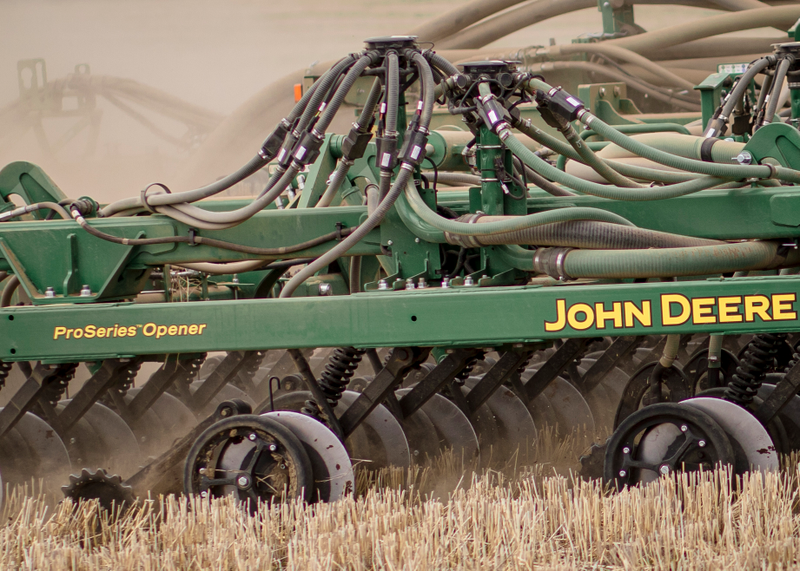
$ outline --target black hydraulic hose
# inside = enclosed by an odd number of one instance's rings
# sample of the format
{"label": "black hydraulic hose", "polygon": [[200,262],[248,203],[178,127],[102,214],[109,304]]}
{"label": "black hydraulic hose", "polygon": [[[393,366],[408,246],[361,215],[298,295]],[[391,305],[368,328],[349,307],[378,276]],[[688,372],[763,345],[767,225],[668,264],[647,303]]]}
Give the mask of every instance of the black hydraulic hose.
{"label": "black hydraulic hose", "polygon": [[[110,216],[116,213],[134,209],[138,210],[144,208],[186,202],[192,202],[215,195],[229,188],[255,173],[276,157],[276,149],[280,148],[280,144],[273,146],[271,139],[275,136],[281,139],[280,132],[288,132],[299,115],[305,110],[317,87],[316,82],[306,92],[296,104],[290,113],[281,121],[279,125],[265,141],[259,153],[238,170],[213,183],[193,190],[177,193],[156,195],[160,198],[152,196],[131,198],[118,201],[107,206],[100,211],[100,216]],[[147,201],[147,205],[143,204],[143,198]]]}
{"label": "black hydraulic hose", "polygon": [[780,93],[787,73],[790,67],[794,61],[794,57],[789,55],[783,58],[778,65],[773,79],[771,91],[764,116],[761,126],[771,123],[775,115],[780,97]]}
{"label": "black hydraulic hose", "polygon": [[203,236],[170,236],[155,238],[124,238],[105,233],[90,225],[76,209],[72,209],[73,217],[85,231],[94,236],[110,242],[131,246],[140,246],[173,243],[185,243],[195,245],[204,245],[237,252],[261,256],[279,256],[297,252],[348,236],[354,232],[356,228],[345,228],[331,232],[310,240],[290,246],[274,248],[262,248],[242,245]]}
{"label": "black hydraulic hose", "polygon": [[350,54],[338,62],[317,80],[318,86],[302,115],[294,131],[295,136],[298,137],[307,129],[313,118],[320,111],[319,108],[323,101],[327,98],[329,90],[338,81],[339,77],[349,69],[356,61],[356,54]]}
{"label": "black hydraulic hose", "polygon": [[[374,81],[363,108],[357,120],[353,125],[353,130],[357,133],[367,133],[371,128],[374,116],[374,112],[381,95],[383,89],[380,81],[377,77]],[[324,207],[329,206],[345,179],[350,168],[354,163],[354,158],[345,154],[340,160],[335,171],[332,175],[325,191],[315,206],[316,207]]]}
{"label": "black hydraulic hose", "polygon": [[443,72],[447,76],[451,76],[460,73],[457,67],[444,57],[432,51],[426,51],[423,55],[429,60],[431,65]]}
{"label": "black hydraulic hose", "polygon": [[614,170],[592,151],[569,122],[564,119],[559,130],[564,136],[567,141],[580,156],[586,164],[596,171],[603,178],[610,183],[623,187],[636,188],[641,188],[639,184]]}
{"label": "black hydraulic hose", "polygon": [[398,105],[400,89],[399,66],[399,59],[396,52],[390,50],[385,57],[386,74],[385,79],[386,87],[384,99],[385,111],[385,129],[381,142],[379,161],[380,176],[379,183],[379,196],[382,201],[390,189],[394,165],[392,157],[396,156],[397,138],[397,125]]}
{"label": "black hydraulic hose", "polygon": [[318,136],[323,137],[334,117],[354,83],[367,67],[373,62],[374,52],[364,55],[351,67],[337,88],[334,95],[325,109],[313,130]]}
{"label": "black hydraulic hose", "polygon": [[[285,285],[280,295],[281,299],[291,297],[294,292],[304,281],[338,258],[342,256],[376,227],[380,224],[408,183],[416,166],[411,157],[407,157],[401,164],[397,178],[387,194],[363,223],[353,231],[351,235],[294,275]],[[426,134],[432,117],[435,94],[435,87],[433,83],[433,74],[425,58],[415,52],[413,60],[419,71],[422,96],[421,100],[422,106],[419,122],[419,129]],[[426,145],[422,142],[422,149]]]}
{"label": "black hydraulic hose", "polygon": [[351,294],[358,293],[362,290],[361,278],[362,256],[354,256],[350,258],[349,271],[349,290]]}
{"label": "black hydraulic hose", "polygon": [[707,126],[703,136],[706,138],[716,137],[724,133],[726,128],[728,119],[735,108],[738,102],[744,95],[749,86],[750,81],[763,70],[776,62],[774,56],[768,56],[759,59],[752,63],[748,68],[738,79],[736,83],[724,100],[723,105],[717,110]]}
{"label": "black hydraulic hose", "polygon": [[4,288],[0,297],[0,307],[7,307],[10,305],[12,297],[18,287],[20,283],[19,278],[15,275],[9,279]]}

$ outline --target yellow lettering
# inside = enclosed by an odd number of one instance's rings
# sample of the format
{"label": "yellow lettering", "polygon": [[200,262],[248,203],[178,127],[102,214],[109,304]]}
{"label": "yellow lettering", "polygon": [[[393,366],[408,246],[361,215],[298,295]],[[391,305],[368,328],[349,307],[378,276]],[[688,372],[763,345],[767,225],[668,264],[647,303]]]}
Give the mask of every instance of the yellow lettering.
{"label": "yellow lettering", "polygon": [[[556,307],[557,313],[556,320],[552,322],[545,321],[545,331],[550,332],[560,331],[564,329],[566,323],[565,310],[565,299],[558,299],[556,302]],[[192,324],[193,329],[197,327]]]}
{"label": "yellow lettering", "polygon": [[79,339],[83,337],[83,333],[84,333],[83,329],[79,328],[78,328],[74,330],[73,334],[73,338],[75,339]]}
{"label": "yellow lettering", "polygon": [[[689,300],[684,296],[680,294],[664,294],[661,296],[662,324],[665,326],[680,325],[686,322],[689,318],[691,314],[691,309]],[[672,315],[672,304],[679,304],[681,309],[679,315]]]}
{"label": "yellow lettering", "polygon": [[100,327],[98,328],[97,329],[97,335],[95,335],[99,338],[105,338],[106,336],[106,330],[104,327]]}
{"label": "yellow lettering", "polygon": [[652,319],[651,302],[648,300],[643,300],[641,309],[633,302],[629,301],[625,301],[623,305],[624,307],[625,327],[634,327],[634,318],[644,327],[652,327]]}
{"label": "yellow lettering", "polygon": [[72,329],[67,329],[66,334],[66,339],[70,339],[70,337],[74,330]]}
{"label": "yellow lettering", "polygon": [[156,339],[158,339],[166,335],[168,327],[160,324],[157,328],[156,335]]}
{"label": "yellow lettering", "polygon": [[200,324],[199,327],[198,334],[202,334],[204,329],[205,327],[206,329],[207,324]]}
{"label": "yellow lettering", "polygon": [[605,310],[603,303],[595,303],[596,327],[598,329],[605,329],[605,322],[608,320],[613,320],[613,328],[622,328],[623,319],[622,312],[622,302],[612,302],[612,308],[609,312]]}
{"label": "yellow lettering", "polygon": [[188,331],[189,335],[196,335],[198,331],[198,326],[195,324],[193,324],[189,326]]}
{"label": "yellow lettering", "polygon": [[[594,321],[594,311],[590,305],[583,303],[578,303],[573,305],[568,309],[567,316],[567,321],[570,326],[571,327],[577,330],[585,330],[591,327]],[[583,313],[585,317],[579,320],[576,315]]]}
{"label": "yellow lettering", "polygon": [[715,303],[715,298],[711,297],[706,298],[694,298],[691,300],[692,304],[692,320],[694,324],[711,324],[716,323],[717,319],[713,312],[713,307]]}
{"label": "yellow lettering", "polygon": [[741,296],[732,296],[728,297],[722,297],[718,298],[718,305],[719,323],[734,323],[743,321],[743,317],[739,312],[738,307],[742,302]]}
{"label": "yellow lettering", "polygon": [[178,329],[176,325],[170,325],[168,328],[168,335],[173,336],[177,334],[177,331]]}
{"label": "yellow lettering", "polygon": [[793,304],[796,300],[796,294],[792,293],[788,294],[772,294],[773,318],[775,320],[797,320],[797,313],[793,309]]}
{"label": "yellow lettering", "polygon": [[92,325],[87,325],[84,329],[84,337],[88,339],[94,338],[96,335],[96,330],[97,330],[96,326]]}
{"label": "yellow lettering", "polygon": [[149,337],[153,336],[156,332],[157,327],[155,323],[148,323],[146,324],[145,324],[142,331],[145,336]]}
{"label": "yellow lettering", "polygon": [[188,326],[184,324],[178,327],[178,335],[182,336],[187,335],[188,330]]}
{"label": "yellow lettering", "polygon": [[768,297],[761,295],[744,296],[744,310],[745,314],[744,318],[746,322],[753,322],[755,315],[758,315],[762,321],[771,321],[772,319],[768,312],[770,304],[769,298]]}
{"label": "yellow lettering", "polygon": [[136,335],[136,326],[129,326],[127,329],[129,338],[130,337],[132,337]]}
{"label": "yellow lettering", "polygon": [[125,327],[119,327],[116,331],[116,337],[126,337],[127,335],[127,328]]}
{"label": "yellow lettering", "polygon": [[55,340],[66,333],[66,328],[61,326],[57,326],[54,330],[54,335],[53,339]]}

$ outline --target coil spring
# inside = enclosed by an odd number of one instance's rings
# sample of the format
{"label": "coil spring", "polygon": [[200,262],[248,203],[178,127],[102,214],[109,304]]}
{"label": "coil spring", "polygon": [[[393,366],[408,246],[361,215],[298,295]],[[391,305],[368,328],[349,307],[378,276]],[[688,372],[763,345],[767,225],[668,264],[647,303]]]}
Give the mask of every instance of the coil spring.
{"label": "coil spring", "polygon": [[0,389],[4,387],[6,380],[10,374],[14,363],[9,363],[0,361]]}
{"label": "coil spring", "polygon": [[337,348],[330,357],[320,378],[319,385],[321,390],[332,407],[335,407],[354,374],[366,351],[361,349],[356,349],[352,347],[344,347],[342,348]]}
{"label": "coil spring", "polygon": [[317,420],[320,422],[325,423],[325,420],[322,415],[320,408],[314,400],[306,400],[300,410],[301,413]]}
{"label": "coil spring", "polygon": [[459,386],[463,386],[473,371],[478,361],[482,360],[486,354],[482,352],[480,352],[467,359],[464,368],[455,377],[453,381],[454,385]]}
{"label": "coil spring", "polygon": [[748,345],[742,358],[725,390],[725,398],[743,406],[749,405],[761,386],[766,373],[772,366],[780,344],[786,340],[786,334],[775,334],[763,333],[755,336]]}
{"label": "coil spring", "polygon": [[131,361],[117,372],[119,380],[115,389],[120,395],[124,397],[133,385],[135,379],[141,367],[142,361],[138,360]]}
{"label": "coil spring", "polygon": [[40,398],[44,401],[55,407],[66,391],[70,381],[74,378],[78,363],[66,363],[58,366],[54,374],[47,379],[47,383]]}
{"label": "coil spring", "polygon": [[[248,385],[247,381],[251,381],[255,375],[259,370],[261,364],[267,352],[265,351],[252,351],[247,354],[243,361],[238,373],[234,378],[231,384],[247,392],[250,388]],[[242,379],[248,379],[246,381]]]}

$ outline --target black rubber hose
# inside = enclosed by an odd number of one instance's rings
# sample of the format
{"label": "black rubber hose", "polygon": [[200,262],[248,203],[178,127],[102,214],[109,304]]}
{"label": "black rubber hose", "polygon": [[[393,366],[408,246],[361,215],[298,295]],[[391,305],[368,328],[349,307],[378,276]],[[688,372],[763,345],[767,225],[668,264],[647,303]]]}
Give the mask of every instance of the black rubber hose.
{"label": "black rubber hose", "polygon": [[344,228],[295,245],[276,248],[263,248],[247,246],[202,236],[171,236],[155,238],[146,238],[132,239],[119,237],[105,233],[90,225],[77,210],[72,210],[73,217],[85,231],[94,236],[110,242],[131,246],[138,246],[173,243],[184,243],[209,246],[253,255],[276,256],[298,252],[316,246],[350,235],[357,228]]}
{"label": "black rubber hose", "polygon": [[764,117],[761,126],[771,123],[775,115],[785,77],[790,67],[794,61],[794,57],[788,56],[781,59],[774,76],[772,84],[771,92]]}
{"label": "black rubber hose", "polygon": [[773,64],[776,60],[772,55],[759,59],[752,63],[745,72],[741,75],[731,91],[730,91],[723,104],[715,113],[705,131],[704,137],[708,138],[715,137],[724,132],[728,118],[731,114],[739,101],[744,95],[749,86],[750,81],[763,70]]}
{"label": "black rubber hose", "polygon": [[302,115],[295,129],[295,134],[300,135],[307,129],[313,118],[319,111],[320,105],[327,96],[330,89],[338,80],[340,76],[348,70],[357,61],[355,55],[351,54],[342,59],[323,75],[317,81],[318,86]]}
{"label": "black rubber hose", "polygon": [[313,130],[320,136],[324,135],[348,93],[358,78],[363,72],[373,61],[374,53],[370,53],[363,56],[350,68],[337,88],[334,95],[331,99]]}
{"label": "black rubber hose", "polygon": [[[399,66],[399,60],[396,52],[390,50],[385,59],[386,72],[385,79],[386,87],[384,101],[386,107],[385,114],[385,130],[382,145],[397,145],[397,125],[398,105],[400,89]],[[393,172],[391,165],[380,164],[379,196],[382,201],[389,191]],[[383,157],[387,149],[381,149]]]}

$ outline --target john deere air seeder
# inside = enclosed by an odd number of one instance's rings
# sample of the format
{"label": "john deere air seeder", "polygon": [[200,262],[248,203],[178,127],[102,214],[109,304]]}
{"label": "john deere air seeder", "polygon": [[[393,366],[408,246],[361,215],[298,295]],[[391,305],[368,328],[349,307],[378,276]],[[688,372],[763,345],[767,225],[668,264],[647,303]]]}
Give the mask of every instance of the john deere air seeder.
{"label": "john deere air seeder", "polygon": [[[447,453],[466,466],[501,466],[534,450],[541,434],[589,434],[581,471],[622,487],[681,471],[731,465],[735,472],[778,469],[780,456],[800,448],[800,299],[800,132],[800,46],[789,29],[800,8],[791,3],[702,19],[675,41],[676,30],[646,33],[632,22],[633,8],[622,2],[601,2],[605,31],[569,45],[520,49],[516,58],[452,62],[412,36],[377,37],[304,83],[301,96],[243,167],[205,186],[181,192],[159,182],[108,205],[71,191],[68,197],[39,167],[19,161],[0,170],[0,270],[4,279],[0,315],[0,374],[9,393],[0,414],[0,473],[7,484],[40,477],[74,497],[132,500],[132,494],[182,492],[214,497],[232,492],[244,500],[334,500],[353,491],[356,471],[426,464]],[[756,59],[704,37],[753,25],[780,27],[784,37]],[[658,46],[678,52],[688,41],[720,67],[698,84],[652,53]],[[239,196],[232,190],[243,181],[262,180],[255,196]],[[336,115],[354,117],[344,134],[330,132]]]}

